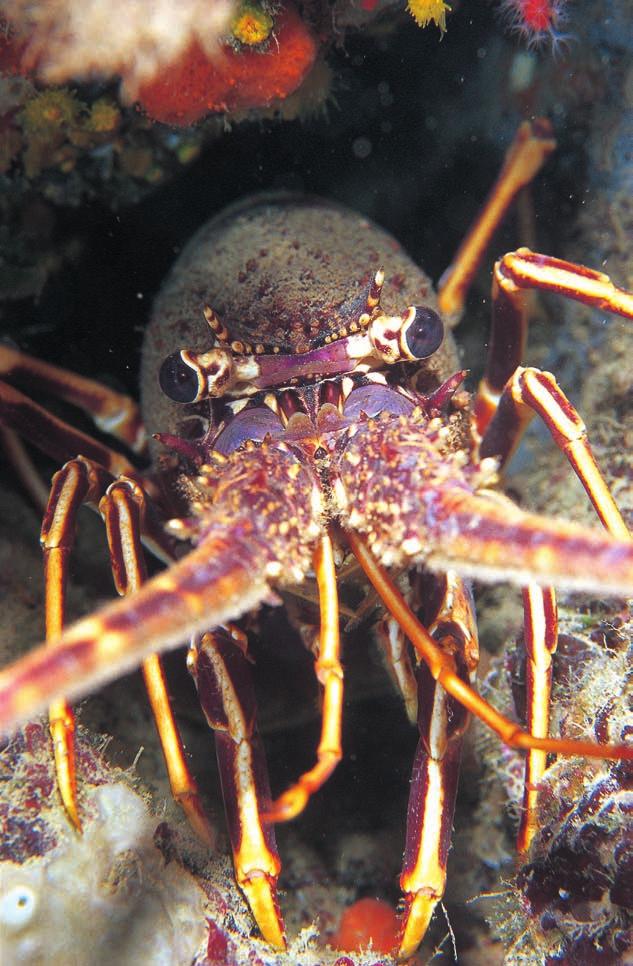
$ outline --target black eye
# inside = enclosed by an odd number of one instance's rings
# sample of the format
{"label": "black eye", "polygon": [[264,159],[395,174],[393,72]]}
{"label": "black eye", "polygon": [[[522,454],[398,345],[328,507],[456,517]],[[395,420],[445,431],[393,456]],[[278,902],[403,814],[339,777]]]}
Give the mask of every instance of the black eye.
{"label": "black eye", "polygon": [[440,317],[433,309],[423,306],[417,306],[415,310],[415,316],[406,331],[405,338],[409,350],[416,359],[425,359],[434,354],[441,345],[444,334],[444,326]]}
{"label": "black eye", "polygon": [[196,370],[182,360],[181,352],[175,352],[164,360],[161,366],[159,374],[159,383],[162,390],[169,399],[180,403],[191,403],[197,399],[199,388],[199,382]]}

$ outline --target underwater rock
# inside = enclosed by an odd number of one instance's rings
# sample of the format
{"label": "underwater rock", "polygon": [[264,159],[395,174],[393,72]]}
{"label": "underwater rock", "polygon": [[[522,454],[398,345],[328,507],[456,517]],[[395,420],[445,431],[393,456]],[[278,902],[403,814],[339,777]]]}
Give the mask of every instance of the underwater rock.
{"label": "underwater rock", "polygon": [[167,861],[155,842],[160,823],[150,812],[145,799],[111,772],[83,736],[77,741],[82,774],[81,802],[84,827],[81,836],[75,833],[58,803],[47,731],[41,724],[31,724],[11,741],[2,758],[3,779],[0,795],[3,835],[0,868],[0,959],[15,966],[116,963],[121,964],[153,963],[167,966],[190,963],[205,938],[206,895],[190,873],[176,860]]}

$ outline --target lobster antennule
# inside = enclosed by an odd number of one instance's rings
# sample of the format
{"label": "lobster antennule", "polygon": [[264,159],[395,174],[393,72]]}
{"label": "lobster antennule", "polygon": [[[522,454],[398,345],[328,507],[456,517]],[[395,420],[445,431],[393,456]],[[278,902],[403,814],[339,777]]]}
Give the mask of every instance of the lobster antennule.
{"label": "lobster antennule", "polygon": [[59,636],[0,671],[0,733],[12,729],[42,711],[57,697],[76,698],[136,667],[147,655],[180,646],[193,635],[238,618],[271,597],[270,580],[281,584],[300,580],[310,567],[313,549],[320,532],[319,500],[305,500],[315,479],[294,455],[273,445],[262,444],[212,467],[202,467],[197,483],[201,499],[197,509],[197,546],[175,564],[146,583],[136,591],[72,625]]}

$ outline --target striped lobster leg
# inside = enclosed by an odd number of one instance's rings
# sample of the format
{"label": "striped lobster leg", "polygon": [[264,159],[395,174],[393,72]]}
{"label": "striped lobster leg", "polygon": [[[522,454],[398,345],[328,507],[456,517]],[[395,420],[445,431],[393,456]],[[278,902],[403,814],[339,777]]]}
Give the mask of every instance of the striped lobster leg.
{"label": "striped lobster leg", "polygon": [[246,637],[234,627],[221,627],[194,640],[188,656],[188,667],[195,681],[201,705],[208,723],[215,733],[216,750],[229,835],[231,843],[237,882],[244,894],[264,938],[280,950],[286,947],[285,932],[277,895],[277,881],[281,867],[273,826],[263,818],[270,805],[271,797],[264,749],[256,729],[256,700],[249,663],[246,654]]}
{"label": "striped lobster leg", "polygon": [[[403,869],[400,880],[405,902],[397,954],[404,961],[414,954],[427,929],[436,906],[444,894],[447,862],[451,839],[463,735],[470,716],[461,704],[448,694],[433,676],[425,663],[421,662],[417,669],[418,693],[418,726],[420,737],[414,761],[409,799]],[[436,644],[455,664],[457,674],[466,682],[473,682],[478,660],[478,644],[473,602],[467,585],[452,571],[437,580],[442,584],[441,602],[428,626],[429,632]]]}

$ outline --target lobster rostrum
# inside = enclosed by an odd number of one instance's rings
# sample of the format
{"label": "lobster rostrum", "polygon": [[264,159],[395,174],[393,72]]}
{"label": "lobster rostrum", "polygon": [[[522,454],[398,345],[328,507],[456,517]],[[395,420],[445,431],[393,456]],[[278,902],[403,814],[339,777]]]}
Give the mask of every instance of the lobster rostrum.
{"label": "lobster rostrum", "polygon": [[[548,737],[548,703],[557,623],[553,586],[633,596],[633,543],[591,453],[583,423],[550,374],[521,366],[526,336],[525,293],[532,288],[548,289],[633,319],[633,298],[600,273],[519,248],[494,266],[492,335],[488,367],[471,409],[450,327],[458,319],[471,275],[500,216],[554,147],[546,123],[523,126],[491,196],[435,295],[428,279],[388,234],[358,215],[323,200],[290,196],[260,196],[228,209],[201,229],[180,257],[155,306],[143,353],[142,412],[152,439],[153,471],[143,474],[121,455],[57,420],[10,384],[17,381],[52,391],[89,411],[97,423],[140,452],[145,436],[136,408],[125,396],[1,346],[0,417],[16,454],[17,433],[66,463],[53,482],[42,529],[47,591],[47,643],[0,672],[0,727],[6,731],[49,706],[60,789],[71,820],[79,827],[72,743],[73,716],[67,701],[142,663],[174,793],[202,839],[213,838],[171,714],[158,653],[191,640],[188,661],[207,720],[214,730],[236,875],[265,939],[283,949],[286,937],[276,888],[280,868],[273,823],[295,817],[340,761],[343,687],[336,574],[369,583],[386,608],[377,633],[420,738],[413,769],[402,876],[404,908],[396,956],[405,960],[417,949],[444,889],[462,737],[471,712],[481,717],[508,744],[528,751],[519,848],[527,849],[537,820],[538,786],[549,753],[631,759],[633,748],[615,734],[608,745]],[[272,801],[260,738],[245,634],[232,621],[306,582],[316,587],[321,615],[314,669],[322,688],[322,728],[315,766]],[[486,581],[509,580],[523,588],[529,705],[526,731],[496,711],[473,690],[479,646],[468,577]],[[539,414],[583,483],[605,528],[590,529],[523,511],[497,490],[500,475],[532,414]],[[83,502],[98,506],[105,520],[115,582],[122,599],[64,629],[67,563],[77,509]],[[147,580],[142,544],[169,565],[165,571]],[[36,484],[22,461],[26,485]]]}

